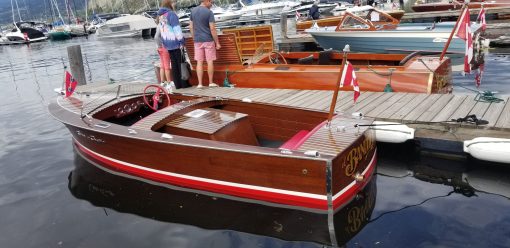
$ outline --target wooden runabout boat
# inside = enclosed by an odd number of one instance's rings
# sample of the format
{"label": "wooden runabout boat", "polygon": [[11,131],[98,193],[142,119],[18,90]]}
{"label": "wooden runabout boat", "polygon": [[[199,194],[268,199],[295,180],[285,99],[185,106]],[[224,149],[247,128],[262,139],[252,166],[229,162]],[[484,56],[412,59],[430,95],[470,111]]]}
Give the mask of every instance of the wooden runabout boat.
{"label": "wooden runabout boat", "polygon": [[[398,24],[405,13],[405,11],[401,10],[383,11],[379,10],[367,5],[368,6],[355,7],[347,9],[350,12],[360,16],[365,16],[372,11],[378,13],[381,18],[383,22],[383,20],[390,23],[396,21]],[[315,24],[320,27],[334,26],[338,26],[344,15],[339,15],[341,16],[336,16],[324,18],[316,20],[305,20],[296,22],[296,31],[303,31],[306,29],[310,28]],[[388,16],[392,17],[391,19],[386,17]]]}
{"label": "wooden runabout boat", "polygon": [[169,95],[160,86],[141,83],[122,85],[107,85],[93,89],[77,89],[84,94],[67,97],[59,97],[49,105],[49,112],[69,129],[77,149],[89,159],[104,165],[109,169],[155,181],[210,193],[217,193],[234,197],[296,208],[302,208],[331,213],[349,201],[364,187],[371,177],[376,164],[376,151],[374,131],[363,125],[372,124],[372,119],[355,117],[351,115],[336,115],[327,126],[330,113],[277,105],[264,104],[245,99],[241,100],[192,96],[175,94]]}
{"label": "wooden runabout boat", "polygon": [[[220,36],[220,41],[222,48],[218,53],[218,59],[215,63],[214,81],[218,84],[228,78],[229,83],[236,87],[259,88],[301,89],[322,90],[333,90],[336,85],[342,59],[342,54],[333,51],[313,52],[272,52],[253,55],[251,60],[243,63],[239,54],[235,36],[229,34]],[[417,53],[411,54],[373,54],[353,53],[348,55],[348,60],[355,68],[361,91],[368,91],[383,92],[389,84],[394,92],[434,93],[451,93],[452,89],[451,60],[447,58],[440,61],[439,57],[421,56]],[[191,59],[194,55],[193,41],[187,38],[186,47]],[[191,85],[197,85],[198,81],[194,70],[190,81]],[[351,86],[344,86],[341,90],[352,90]],[[205,73],[204,80],[208,80]]]}
{"label": "wooden runabout boat", "polygon": [[231,230],[237,232],[234,239],[241,239],[248,234],[250,240],[254,240],[252,235],[263,236],[256,239],[268,237],[280,239],[286,241],[275,241],[283,246],[289,241],[301,241],[312,242],[329,246],[340,247],[362,230],[369,221],[375,205],[377,192],[376,180],[371,180],[363,190],[357,193],[357,197],[337,211],[330,220],[326,214],[259,204],[247,201],[241,201],[220,197],[201,194],[189,190],[153,183],[138,177],[125,177],[115,171],[104,169],[105,165],[90,163],[85,159],[86,155],[77,148],[74,163],[75,167],[69,176],[68,190],[77,198],[87,201],[97,207],[108,208],[120,213],[127,213],[136,215],[146,218],[168,223],[164,228],[168,230],[174,228],[173,223],[189,225],[207,230]]}
{"label": "wooden runabout boat", "polygon": [[[444,11],[453,10],[460,10],[464,4],[464,0],[455,1],[457,0],[436,0],[432,1],[426,0],[428,1],[418,1],[411,7],[413,11],[418,12]],[[510,0],[496,0],[498,1],[493,0],[489,1],[477,0],[473,0],[468,3],[469,9],[480,9],[483,4],[483,8],[506,8],[510,7]]]}
{"label": "wooden runabout boat", "polygon": [[[454,22],[430,23],[412,23],[400,24],[381,22],[380,14],[372,11],[364,17],[358,16],[350,12],[346,12],[338,26],[324,27],[314,27],[306,30],[307,33],[311,34],[316,41],[324,49],[333,49],[340,50],[348,43],[352,51],[356,52],[375,53],[409,53],[417,51],[421,51],[431,53],[441,53],[447,43],[456,23]],[[465,55],[465,41],[454,35],[449,44],[447,51],[450,54]],[[476,23],[472,23],[471,28],[474,44],[480,44],[480,39],[478,34],[481,26]]]}

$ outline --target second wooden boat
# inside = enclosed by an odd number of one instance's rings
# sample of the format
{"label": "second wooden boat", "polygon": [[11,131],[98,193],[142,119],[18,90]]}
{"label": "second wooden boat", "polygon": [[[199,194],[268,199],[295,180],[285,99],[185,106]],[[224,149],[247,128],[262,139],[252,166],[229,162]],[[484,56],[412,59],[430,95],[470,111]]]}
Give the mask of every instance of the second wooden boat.
{"label": "second wooden boat", "polygon": [[[236,37],[232,34],[219,35],[222,49],[218,51],[218,59],[215,63],[214,83],[221,84],[228,77],[228,82],[236,87],[257,88],[301,89],[322,90],[334,90],[342,61],[341,53],[331,51],[315,52],[273,52],[257,54],[243,63],[240,55]],[[369,54],[353,53],[348,55],[348,60],[355,68],[360,87],[360,90],[381,92],[389,88],[396,92],[435,93],[451,93],[452,87],[451,61],[447,58],[440,61],[438,57],[429,57],[421,56],[417,53],[408,55],[402,54]],[[186,47],[193,64],[194,51],[192,39],[186,39]],[[198,81],[194,70],[190,81],[191,85],[197,85]],[[351,86],[345,86],[340,90],[352,90]],[[207,74],[204,74],[205,85],[208,84]],[[193,68],[197,68],[194,63]]]}

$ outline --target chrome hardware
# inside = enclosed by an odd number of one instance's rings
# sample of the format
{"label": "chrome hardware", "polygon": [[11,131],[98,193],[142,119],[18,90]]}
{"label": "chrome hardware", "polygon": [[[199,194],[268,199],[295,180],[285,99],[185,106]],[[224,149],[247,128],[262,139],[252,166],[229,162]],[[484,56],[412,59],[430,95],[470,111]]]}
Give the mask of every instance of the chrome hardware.
{"label": "chrome hardware", "polygon": [[98,123],[94,125],[96,127],[105,129],[110,127],[111,125],[107,123]]}
{"label": "chrome hardware", "polygon": [[291,151],[288,149],[282,149],[280,150],[281,154],[293,154],[292,151]]}
{"label": "chrome hardware", "polygon": [[162,139],[173,139],[173,136],[169,134],[165,133],[164,132],[161,136]]}
{"label": "chrome hardware", "polygon": [[365,180],[365,176],[361,174],[359,172],[355,174],[354,177],[355,181],[359,182],[363,182]]}
{"label": "chrome hardware", "polygon": [[129,134],[137,134],[137,131],[133,129],[128,129]]}
{"label": "chrome hardware", "polygon": [[244,99],[243,97],[241,101],[250,103],[253,101],[249,98],[245,97]]}
{"label": "chrome hardware", "polygon": [[307,169],[303,169],[302,172],[303,175],[305,175],[309,172],[308,171]]}
{"label": "chrome hardware", "polygon": [[321,154],[317,151],[311,150],[313,151],[305,151],[304,155],[310,157],[319,157],[320,155]]}
{"label": "chrome hardware", "polygon": [[339,131],[344,132],[346,131],[346,127],[344,126],[337,126],[336,129],[337,132],[341,132]]}

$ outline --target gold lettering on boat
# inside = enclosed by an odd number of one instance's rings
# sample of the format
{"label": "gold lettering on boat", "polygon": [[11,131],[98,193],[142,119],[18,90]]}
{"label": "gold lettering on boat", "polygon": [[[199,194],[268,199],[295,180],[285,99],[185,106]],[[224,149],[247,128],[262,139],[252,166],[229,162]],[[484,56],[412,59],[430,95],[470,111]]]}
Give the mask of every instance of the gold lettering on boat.
{"label": "gold lettering on boat", "polygon": [[345,175],[349,177],[354,175],[359,164],[363,159],[367,157],[369,153],[373,150],[375,145],[373,137],[370,135],[365,135],[365,139],[357,146],[351,149],[347,155],[342,167],[346,168],[345,169]]}

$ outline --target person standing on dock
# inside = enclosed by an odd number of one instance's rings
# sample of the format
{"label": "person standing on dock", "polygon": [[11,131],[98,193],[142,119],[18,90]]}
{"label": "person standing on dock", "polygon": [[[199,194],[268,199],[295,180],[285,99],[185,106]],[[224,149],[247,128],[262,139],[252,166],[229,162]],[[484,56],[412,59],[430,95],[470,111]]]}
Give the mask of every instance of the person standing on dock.
{"label": "person standing on dock", "polygon": [[170,56],[168,51],[163,45],[161,38],[161,32],[162,26],[160,21],[161,16],[158,16],[156,19],[157,24],[156,33],[154,38],[156,42],[157,46],[157,51],[159,55],[160,59],[160,82],[157,83],[165,82],[169,82],[173,80],[171,80],[170,69],[171,69],[170,62]]}
{"label": "person standing on dock", "polygon": [[161,28],[161,38],[163,45],[168,51],[170,55],[171,66],[172,70],[172,77],[175,85],[177,89],[181,88],[185,88],[189,87],[189,83],[181,78],[182,73],[181,72],[182,54],[181,50],[184,46],[184,39],[180,22],[178,17],[175,11],[175,0],[162,0],[161,7],[158,11],[158,15],[160,16]]}
{"label": "person standing on dock", "polygon": [[311,18],[313,20],[318,20],[320,17],[319,5],[319,1],[314,1],[314,2],[309,11],[309,18]]}
{"label": "person standing on dock", "polygon": [[218,86],[213,82],[214,70],[214,60],[216,60],[216,50],[221,49],[216,29],[214,15],[210,9],[213,3],[213,0],[202,0],[200,5],[192,9],[190,20],[190,29],[194,42],[195,59],[197,62],[197,69],[198,84],[197,88],[203,88],[203,72],[204,74],[203,64],[204,58],[207,62],[207,70],[209,81],[209,86]]}

